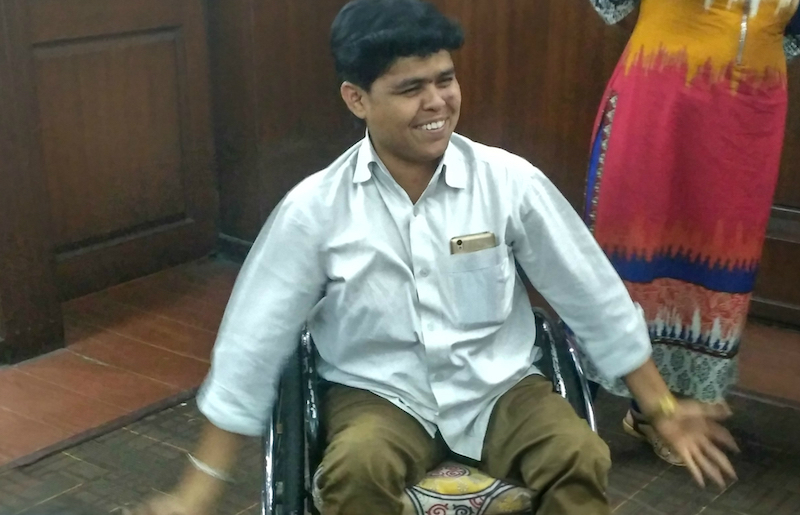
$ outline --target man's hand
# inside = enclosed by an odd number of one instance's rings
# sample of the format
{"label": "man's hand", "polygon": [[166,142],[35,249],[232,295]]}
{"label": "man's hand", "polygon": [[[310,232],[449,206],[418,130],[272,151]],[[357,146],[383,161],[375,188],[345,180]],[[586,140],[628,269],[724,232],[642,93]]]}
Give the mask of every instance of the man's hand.
{"label": "man's hand", "polygon": [[657,419],[651,424],[679,455],[686,464],[695,480],[700,486],[705,486],[704,476],[710,478],[722,488],[726,486],[726,477],[735,480],[737,476],[727,456],[720,447],[724,447],[739,453],[739,449],[730,433],[718,422],[729,417],[732,413],[726,404],[705,404],[690,400],[682,400],[677,403],[677,409],[671,416]]}
{"label": "man's hand", "polygon": [[[122,515],[209,515],[215,512],[217,502],[224,491],[226,484],[219,474],[227,474],[233,467],[242,440],[242,436],[222,430],[207,421],[204,428],[197,450],[189,461],[179,483],[171,493],[157,495],[131,510],[124,510]],[[209,475],[209,470],[217,472]],[[201,462],[202,468],[196,465]]]}

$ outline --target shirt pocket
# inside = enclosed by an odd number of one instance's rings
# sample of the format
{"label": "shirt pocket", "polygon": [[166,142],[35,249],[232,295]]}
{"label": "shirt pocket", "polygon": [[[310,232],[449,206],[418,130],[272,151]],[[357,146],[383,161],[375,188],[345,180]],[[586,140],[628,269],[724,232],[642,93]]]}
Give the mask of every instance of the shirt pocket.
{"label": "shirt pocket", "polygon": [[450,310],[457,324],[467,327],[476,327],[503,323],[510,313],[513,297],[513,273],[506,245],[501,244],[493,248],[468,253],[446,256],[445,281],[448,289]]}

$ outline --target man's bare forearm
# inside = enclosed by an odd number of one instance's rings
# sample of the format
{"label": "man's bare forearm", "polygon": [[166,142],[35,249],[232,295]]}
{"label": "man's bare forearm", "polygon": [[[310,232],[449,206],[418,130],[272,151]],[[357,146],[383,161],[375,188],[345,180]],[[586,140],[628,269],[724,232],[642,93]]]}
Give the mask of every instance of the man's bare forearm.
{"label": "man's bare forearm", "polygon": [[[191,455],[197,460],[214,471],[229,476],[235,465],[244,437],[221,429],[207,421],[195,452]],[[215,504],[225,489],[225,482],[199,469],[190,463],[187,468],[175,492],[180,497],[194,506],[205,507]]]}

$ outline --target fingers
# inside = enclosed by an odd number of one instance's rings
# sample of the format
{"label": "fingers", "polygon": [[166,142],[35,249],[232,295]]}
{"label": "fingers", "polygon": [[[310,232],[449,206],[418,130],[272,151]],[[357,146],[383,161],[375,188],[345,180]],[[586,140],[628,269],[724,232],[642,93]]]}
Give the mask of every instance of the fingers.
{"label": "fingers", "polygon": [[738,479],[735,470],[725,454],[711,441],[704,438],[696,442],[687,442],[687,446],[682,446],[678,451],[695,481],[698,485],[704,488],[706,484],[705,477],[709,478],[721,488],[726,488],[726,476],[733,480]]}
{"label": "fingers", "polygon": [[726,484],[719,467],[706,455],[704,446],[701,446],[694,449],[693,455],[695,462],[705,476],[713,480],[720,488],[725,489]]}
{"label": "fingers", "polygon": [[728,477],[733,480],[738,479],[735,470],[727,457],[713,442],[709,441],[703,445],[703,450],[705,454],[709,459],[713,463]]}
{"label": "fingers", "polygon": [[699,410],[699,414],[707,418],[714,420],[724,420],[728,418],[732,415],[732,411],[726,402],[724,402],[714,404],[710,404],[695,402],[691,403]]}
{"label": "fingers", "polygon": [[689,470],[695,481],[700,487],[705,488],[705,481],[702,473],[700,469],[694,459],[693,454],[687,450],[683,450],[679,452],[686,465]]}
{"label": "fingers", "polygon": [[729,449],[738,453],[742,452],[733,437],[727,429],[717,424],[709,424],[708,432],[709,436],[712,441],[723,445]]}

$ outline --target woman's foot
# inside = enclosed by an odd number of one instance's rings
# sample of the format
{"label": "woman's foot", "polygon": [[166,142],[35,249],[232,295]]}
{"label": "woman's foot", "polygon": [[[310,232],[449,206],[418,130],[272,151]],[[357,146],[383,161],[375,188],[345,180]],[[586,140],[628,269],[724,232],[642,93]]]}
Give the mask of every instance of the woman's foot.
{"label": "woman's foot", "polygon": [[629,410],[623,420],[623,429],[627,434],[650,444],[658,457],[671,464],[677,466],[685,466],[685,464],[678,454],[659,436],[657,432],[646,420],[642,415]]}

